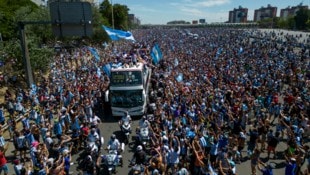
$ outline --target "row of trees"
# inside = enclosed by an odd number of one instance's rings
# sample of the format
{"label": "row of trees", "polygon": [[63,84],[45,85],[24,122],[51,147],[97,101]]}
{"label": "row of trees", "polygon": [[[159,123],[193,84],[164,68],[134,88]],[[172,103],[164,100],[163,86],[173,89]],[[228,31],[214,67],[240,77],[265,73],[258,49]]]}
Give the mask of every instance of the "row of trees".
{"label": "row of trees", "polygon": [[[38,6],[30,0],[21,0],[17,1],[7,0],[0,0],[0,32],[1,36],[0,41],[0,61],[5,64],[5,68],[2,68],[2,71],[9,70],[15,74],[24,75],[24,70],[19,37],[18,22],[21,21],[50,21],[50,13],[48,7]],[[109,39],[107,35],[102,28],[102,25],[112,26],[112,5],[109,0],[105,0],[98,6],[93,6],[92,9],[93,19],[92,23],[93,27],[93,36],[90,38],[79,38],[75,37],[65,38],[56,38],[52,33],[51,25],[42,25],[38,24],[34,25],[26,25],[25,29],[31,62],[32,68],[34,72],[38,72],[40,70],[47,70],[54,51],[53,47],[57,40],[61,39],[64,43],[68,43],[73,40],[88,40],[94,42],[99,42],[101,43]],[[127,30],[131,25],[128,20],[128,12],[129,10],[127,6],[119,4],[113,4],[114,24],[115,28],[120,29]]]}
{"label": "row of trees", "polygon": [[262,27],[266,27],[286,29],[295,30],[310,31],[310,10],[303,8],[301,9],[299,9],[296,13],[296,15],[289,16],[286,18],[274,17],[276,18],[268,18],[263,20],[259,22],[259,25]]}

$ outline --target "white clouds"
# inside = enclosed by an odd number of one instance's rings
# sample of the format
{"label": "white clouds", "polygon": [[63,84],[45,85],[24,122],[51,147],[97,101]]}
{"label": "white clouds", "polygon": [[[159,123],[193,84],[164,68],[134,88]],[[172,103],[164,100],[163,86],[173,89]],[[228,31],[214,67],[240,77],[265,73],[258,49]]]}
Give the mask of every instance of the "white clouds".
{"label": "white clouds", "polygon": [[193,8],[181,7],[180,9],[181,11],[186,13],[190,16],[196,16],[200,17],[204,15],[202,11],[198,9]]}
{"label": "white clouds", "polygon": [[130,10],[134,11],[147,12],[156,12],[160,13],[161,11],[160,9],[152,8],[148,7],[150,6],[146,6],[139,4],[135,5],[133,5],[129,8],[131,8]]}
{"label": "white clouds", "polygon": [[218,22],[223,22],[228,21],[228,13],[226,12],[213,12],[211,13],[205,13],[205,18],[207,23]]}
{"label": "white clouds", "polygon": [[[211,14],[209,13],[208,15],[207,11],[207,8],[209,8],[217,6],[222,6],[230,3],[232,1],[230,0],[199,0],[201,1],[194,0],[196,1],[190,0],[182,0],[184,1],[175,2],[171,2],[170,5],[173,6],[182,13],[190,16],[197,17],[203,17],[209,15]],[[211,16],[215,16],[214,14]],[[222,14],[221,16],[223,16]],[[227,17],[227,14],[226,15]]]}
{"label": "white clouds", "polygon": [[165,23],[169,21],[178,20],[184,20],[189,21],[202,19],[206,19],[207,22],[222,22],[227,21],[228,17],[228,10],[220,9],[230,4],[232,0],[171,0],[167,1],[163,0],[159,0],[154,3],[135,3],[130,6],[130,11],[136,14],[140,18],[142,23],[151,23],[156,24]]}
{"label": "white clouds", "polygon": [[231,3],[230,2],[230,0],[205,0],[207,1],[203,1],[197,2],[192,4],[191,6],[196,7],[210,7],[223,5]]}
{"label": "white clouds", "polygon": [[190,19],[205,18],[209,21],[226,21],[228,18],[228,11],[216,11],[216,13],[213,9],[209,9],[211,8],[223,6],[231,3],[231,0],[182,0],[184,1],[172,2],[169,5],[173,6],[177,12],[178,11],[185,16]]}
{"label": "white clouds", "polygon": [[175,6],[179,7],[186,6],[184,7],[189,7],[194,8],[192,7],[198,8],[202,8],[218,6],[229,4],[231,3],[231,0],[204,0],[196,1],[188,0],[184,0],[181,2],[173,2],[169,4]]}

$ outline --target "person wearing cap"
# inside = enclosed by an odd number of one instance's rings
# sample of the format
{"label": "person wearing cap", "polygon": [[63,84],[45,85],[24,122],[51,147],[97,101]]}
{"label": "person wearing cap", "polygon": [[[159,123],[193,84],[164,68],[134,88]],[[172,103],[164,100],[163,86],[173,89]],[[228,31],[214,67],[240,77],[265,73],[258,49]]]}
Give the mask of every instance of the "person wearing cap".
{"label": "person wearing cap", "polygon": [[260,170],[263,174],[261,175],[273,175],[273,171],[274,165],[270,164],[271,163],[266,164],[261,161],[258,161],[258,166],[259,172]]}
{"label": "person wearing cap", "polygon": [[16,160],[13,160],[14,167],[13,165],[14,169],[14,171],[16,175],[22,175],[26,173],[26,170],[23,164],[21,164],[19,159],[14,159]]}
{"label": "person wearing cap", "polygon": [[125,122],[131,123],[132,120],[130,115],[129,115],[128,111],[126,111],[119,122],[119,125],[122,131],[122,127],[123,123],[127,123]]}
{"label": "person wearing cap", "polygon": [[142,145],[138,145],[136,149],[136,151],[133,156],[130,162],[131,162],[131,166],[134,163],[138,165],[146,164],[147,159],[145,151],[143,149]]}
{"label": "person wearing cap", "polygon": [[139,120],[139,128],[146,128],[150,126],[150,124],[145,115]]}

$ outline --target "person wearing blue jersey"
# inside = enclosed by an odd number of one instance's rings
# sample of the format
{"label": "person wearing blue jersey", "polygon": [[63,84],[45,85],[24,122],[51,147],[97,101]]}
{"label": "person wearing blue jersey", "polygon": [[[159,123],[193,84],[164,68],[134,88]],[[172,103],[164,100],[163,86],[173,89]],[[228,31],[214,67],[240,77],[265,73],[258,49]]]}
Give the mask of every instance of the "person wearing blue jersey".
{"label": "person wearing blue jersey", "polygon": [[261,161],[258,162],[258,168],[260,172],[261,170],[262,174],[263,175],[273,175],[273,169],[275,168],[274,165],[273,165],[270,163],[266,164]]}

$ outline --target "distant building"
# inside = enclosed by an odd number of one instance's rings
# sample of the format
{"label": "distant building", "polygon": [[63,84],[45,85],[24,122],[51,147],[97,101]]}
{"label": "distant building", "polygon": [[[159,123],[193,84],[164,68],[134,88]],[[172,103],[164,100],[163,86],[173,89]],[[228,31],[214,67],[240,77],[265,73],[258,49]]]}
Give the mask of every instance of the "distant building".
{"label": "distant building", "polygon": [[260,9],[256,9],[254,12],[254,22],[256,22],[260,21],[264,19],[272,18],[276,17],[277,13],[277,7],[272,7],[269,3],[267,7],[261,7]]}
{"label": "distant building", "polygon": [[192,23],[193,24],[198,24],[198,21],[197,20],[193,20]]}
{"label": "distant building", "polygon": [[206,22],[206,20],[204,19],[199,19],[199,23],[201,24],[205,24]]}
{"label": "distant building", "polygon": [[229,16],[228,23],[245,23],[247,22],[248,10],[247,8],[242,8],[240,5],[238,9],[234,8],[234,10],[230,11],[229,12]]}
{"label": "distant building", "polygon": [[301,9],[308,9],[308,6],[306,5],[302,5],[302,3],[297,6],[289,7],[288,7],[284,9],[281,9],[280,14],[280,18],[284,18],[285,19],[290,16],[295,16],[297,11]]}
{"label": "distant building", "polygon": [[136,18],[134,14],[128,14],[128,20],[130,24],[135,25],[140,25],[141,23],[140,19],[137,18],[137,16]]}

